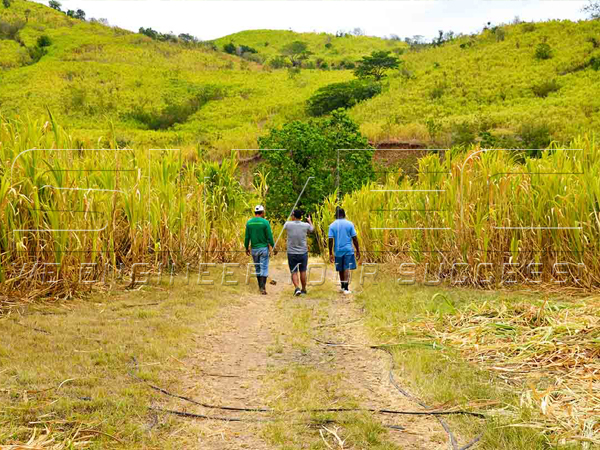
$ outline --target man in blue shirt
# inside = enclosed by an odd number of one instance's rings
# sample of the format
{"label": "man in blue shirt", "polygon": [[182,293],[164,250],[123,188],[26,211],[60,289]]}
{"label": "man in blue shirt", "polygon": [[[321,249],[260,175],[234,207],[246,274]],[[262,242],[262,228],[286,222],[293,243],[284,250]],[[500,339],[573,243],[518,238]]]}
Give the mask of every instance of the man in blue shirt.
{"label": "man in blue shirt", "polygon": [[[341,285],[341,289],[344,294],[351,294],[349,287],[349,270],[355,270],[357,266],[356,259],[360,259],[360,249],[354,224],[345,218],[345,211],[341,208],[336,208],[336,220],[330,225],[328,235],[328,244],[331,264],[335,262],[336,270],[339,274]],[[356,258],[355,256],[354,247],[356,250]]]}

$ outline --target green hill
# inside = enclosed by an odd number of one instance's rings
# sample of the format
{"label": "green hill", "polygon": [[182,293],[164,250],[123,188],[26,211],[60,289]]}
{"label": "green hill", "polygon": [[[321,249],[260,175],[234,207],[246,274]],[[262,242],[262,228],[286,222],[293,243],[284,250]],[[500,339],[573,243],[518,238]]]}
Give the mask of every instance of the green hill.
{"label": "green hill", "polygon": [[[487,30],[477,36],[461,37],[436,48],[408,52],[403,55],[404,68],[389,79],[389,87],[386,94],[355,106],[353,116],[371,139],[418,139],[447,146],[462,135],[470,133],[481,134],[487,131],[498,137],[530,132],[546,128],[554,139],[567,140],[577,134],[600,130],[600,71],[600,21],[553,21],[544,23],[520,23]],[[539,46],[550,50],[550,59],[540,59],[535,56]]]}
{"label": "green hill", "polygon": [[[357,105],[350,111],[370,140],[418,140],[431,147],[482,141],[488,146],[527,141],[531,146],[549,137],[565,141],[577,134],[599,129],[600,74],[597,70],[600,57],[600,22],[560,22],[514,24],[487,30],[476,36],[464,36],[438,46],[419,46],[409,49],[404,42],[361,36],[347,36],[267,30],[244,31],[206,43],[165,42],[117,28],[75,19],[45,6],[23,0],[14,0],[9,8],[0,7],[0,114],[38,117],[50,111],[84,146],[105,145],[110,134],[122,146],[198,148],[210,155],[218,155],[232,148],[256,148],[257,138],[271,127],[306,116],[305,101],[321,86],[355,78],[351,70],[331,70],[351,66],[357,59],[376,50],[392,50],[403,60],[401,69],[387,77],[382,95]],[[275,70],[270,62],[278,57],[285,45],[295,41],[304,42],[311,53],[299,74],[284,67]],[[255,51],[239,56],[221,50],[227,44],[250,47]],[[535,58],[536,51],[541,44],[549,46],[549,59]]]}
{"label": "green hill", "polygon": [[408,46],[403,42],[395,40],[385,40],[380,38],[367,36],[355,36],[347,33],[338,36],[325,33],[299,33],[283,30],[248,30],[223,37],[213,41],[221,50],[225,45],[232,43],[237,46],[245,45],[257,51],[258,55],[262,56],[265,63],[281,55],[282,49],[287,45],[297,41],[305,43],[310,54],[308,61],[316,65],[326,61],[328,67],[352,67],[353,63],[362,56],[378,50],[401,51]]}
{"label": "green hill", "polygon": [[[213,49],[208,45],[164,42],[117,28],[76,20],[42,5],[22,0],[14,0],[8,9],[0,7],[0,30],[15,26],[18,30],[12,38],[3,34],[0,79],[0,113],[9,116],[46,114],[46,107],[80,139],[87,141],[103,140],[113,127],[121,145],[168,146],[202,146],[210,151],[256,147],[256,137],[267,127],[304,116],[304,102],[317,87],[351,78],[350,71],[328,71],[308,70],[290,77],[287,70],[264,70],[261,65]],[[50,45],[42,49],[48,52],[37,61],[29,55],[38,51],[37,40],[42,36],[49,37]]]}

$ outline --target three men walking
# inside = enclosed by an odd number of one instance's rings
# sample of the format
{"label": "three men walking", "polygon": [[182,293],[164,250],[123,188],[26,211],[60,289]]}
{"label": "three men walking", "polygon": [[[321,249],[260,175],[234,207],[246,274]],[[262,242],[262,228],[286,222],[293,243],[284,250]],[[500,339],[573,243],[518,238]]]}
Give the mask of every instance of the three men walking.
{"label": "three men walking", "polygon": [[[347,220],[343,209],[337,207],[334,222],[329,226],[328,235],[328,243],[330,262],[335,264],[341,284],[341,291],[345,294],[352,294],[349,288],[350,278],[350,270],[355,270],[357,266],[356,260],[360,258],[359,244],[356,231],[353,223]],[[294,296],[306,294],[308,257],[307,234],[315,230],[309,215],[306,222],[302,222],[302,212],[294,209],[291,219],[284,224],[284,228],[287,232],[287,249],[288,263],[294,288]],[[266,284],[268,273],[270,250],[277,254],[270,224],[264,217],[265,211],[263,205],[259,205],[254,208],[255,217],[249,220],[246,225],[245,238],[244,244],[247,255],[252,255],[260,293],[266,295]]]}

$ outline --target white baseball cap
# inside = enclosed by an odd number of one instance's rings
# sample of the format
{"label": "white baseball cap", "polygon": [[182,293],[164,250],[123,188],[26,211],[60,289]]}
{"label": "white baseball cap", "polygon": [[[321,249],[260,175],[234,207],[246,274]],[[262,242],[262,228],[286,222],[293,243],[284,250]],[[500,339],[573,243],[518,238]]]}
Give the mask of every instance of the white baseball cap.
{"label": "white baseball cap", "polygon": [[264,207],[261,205],[257,205],[254,209],[255,212],[262,212],[264,211]]}

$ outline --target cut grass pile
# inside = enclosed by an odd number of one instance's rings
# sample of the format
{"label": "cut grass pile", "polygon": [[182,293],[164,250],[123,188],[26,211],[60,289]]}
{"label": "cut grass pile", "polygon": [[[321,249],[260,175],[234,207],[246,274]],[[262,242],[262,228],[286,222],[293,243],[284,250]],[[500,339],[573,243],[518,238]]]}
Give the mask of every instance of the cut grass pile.
{"label": "cut grass pile", "polygon": [[[502,292],[484,293],[460,289],[400,286],[388,279],[365,290],[359,299],[366,309],[373,335],[385,342],[398,343],[394,355],[401,372],[411,380],[424,398],[447,406],[480,407],[490,417],[483,431],[482,448],[529,449],[555,445],[559,448],[588,448],[592,444],[598,444],[600,397],[597,390],[600,385],[598,358],[600,350],[598,297],[583,299]],[[473,428],[472,424],[463,423],[464,428]]]}

